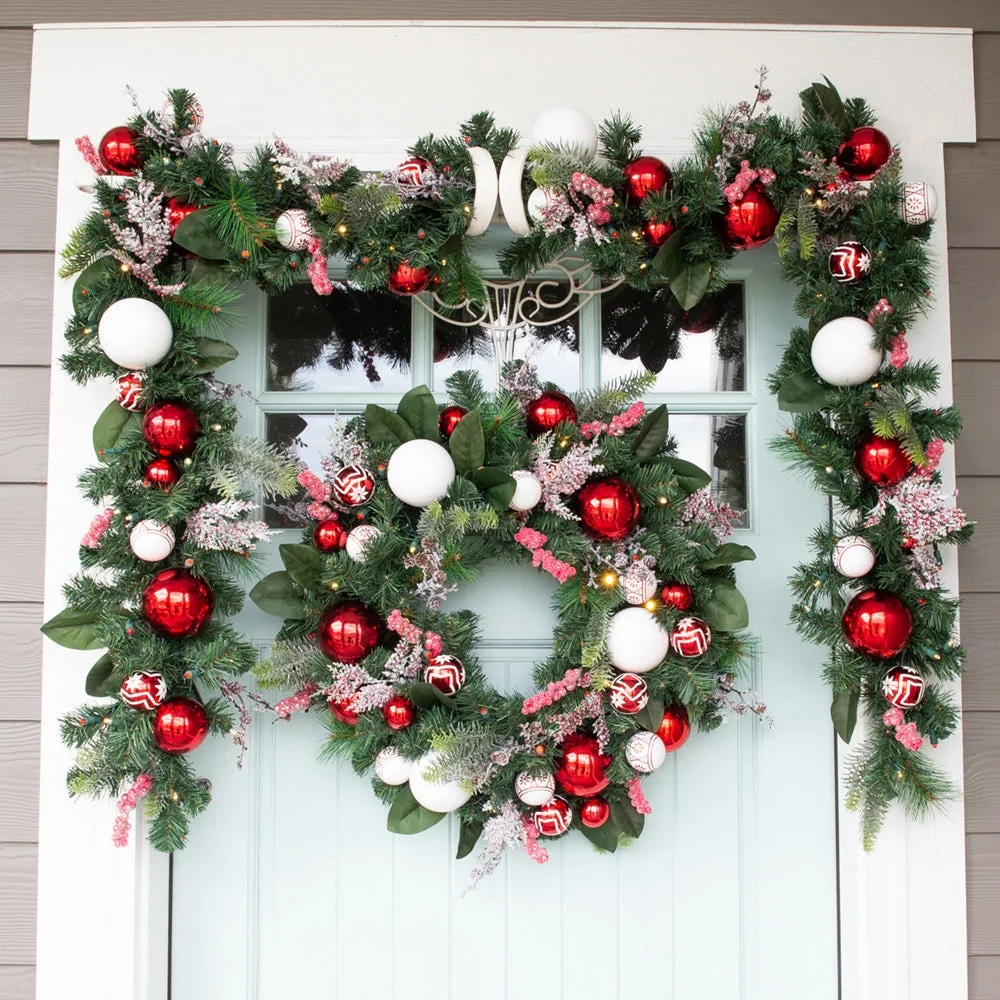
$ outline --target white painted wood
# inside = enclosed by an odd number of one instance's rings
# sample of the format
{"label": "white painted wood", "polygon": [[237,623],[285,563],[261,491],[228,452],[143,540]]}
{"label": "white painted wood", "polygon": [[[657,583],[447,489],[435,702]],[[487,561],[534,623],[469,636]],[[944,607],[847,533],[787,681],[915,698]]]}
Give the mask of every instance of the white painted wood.
{"label": "white painted wood", "polygon": [[[777,109],[794,115],[797,91],[825,70],[847,92],[866,94],[880,111],[884,128],[904,149],[909,176],[932,181],[943,194],[942,142],[974,140],[971,35],[959,30],[576,25],[286,24],[48,27],[34,36],[30,138],[62,140],[56,241],[61,245],[90,204],[74,186],[80,170],[71,139],[85,131],[95,136],[127,115],[126,81],[151,105],[163,89],[180,84],[196,89],[208,110],[208,130],[243,147],[273,131],[304,149],[341,151],[365,166],[385,166],[421,131],[448,131],[469,112],[485,105],[526,132],[543,107],[570,101],[596,116],[623,107],[645,126],[648,149],[670,157],[684,150],[701,106],[737,100],[749,90],[761,60],[768,62]],[[755,998],[753,983],[772,987],[767,995],[822,997],[836,977],[824,961],[783,990],[775,981],[835,945],[835,924],[811,934],[796,907],[824,873],[806,859],[822,804],[800,800],[824,787],[827,771],[810,769],[799,749],[826,727],[827,694],[818,683],[813,697],[783,699],[783,677],[817,679],[810,651],[774,662],[765,648],[761,670],[780,724],[776,734],[739,736],[738,728],[691,743],[676,772],[665,769],[651,790],[651,826],[675,841],[674,852],[651,865],[642,845],[617,859],[617,894],[602,897],[600,915],[617,923],[617,995],[630,996],[670,982],[676,995]],[[373,916],[389,923],[387,949],[408,962],[393,966],[394,988],[425,996],[407,969],[427,969],[427,940],[459,888],[444,824],[412,843],[382,835],[383,811],[352,774],[328,767],[320,772],[328,797],[303,790],[296,805],[312,813],[272,810],[252,852],[239,825],[226,844],[236,857],[218,875],[243,879],[242,897],[226,900],[218,912],[188,907],[183,920],[240,941],[246,969],[219,971],[218,990],[192,989],[183,995],[269,997],[306,986],[304,967],[324,966],[323,993],[333,993],[341,969],[356,995],[373,996],[355,968],[368,961],[377,977],[390,967],[385,956],[358,952]],[[55,720],[81,700],[80,678],[93,658],[45,643],[42,718],[38,994],[39,999],[159,1000],[164,994],[164,862],[141,847],[117,852],[110,845],[112,808],[68,802],[62,780],[70,756],[59,744]],[[915,826],[894,817],[873,857],[860,855],[850,816],[841,816],[844,997],[924,1000],[965,997],[965,921],[961,803],[932,825]],[[596,870],[586,845],[562,844],[543,870],[519,858],[503,875],[506,996],[535,992],[541,981],[616,990],[605,970],[580,974],[563,961],[543,974],[539,930],[558,928],[562,942],[577,945],[565,920],[589,902],[575,880]],[[60,584],[75,567],[76,544],[92,513],[74,490],[75,475],[89,462],[91,422],[109,397],[102,387],[80,388],[53,372],[45,596],[47,616],[61,607]],[[793,560],[794,540],[741,572],[759,633],[775,629],[789,643],[780,559]],[[311,737],[301,725],[298,747],[285,732],[259,737],[253,794],[282,789],[302,773]],[[675,944],[696,922],[706,939],[718,928],[715,951],[702,954],[706,979],[693,980],[687,956],[664,946],[653,966],[626,962],[636,924]],[[763,476],[754,486],[763,539],[778,528],[799,540],[816,519],[803,504],[789,506],[786,484]],[[697,807],[684,809],[688,760],[700,767],[713,760],[740,792],[728,812],[698,789]],[[947,286],[941,280],[935,310],[913,331],[913,351],[946,363],[949,356]],[[447,919],[448,956],[475,946],[474,916],[498,908],[501,888],[494,887]],[[298,921],[275,889],[247,895],[262,873],[273,874],[272,886],[305,886],[329,915],[329,921]],[[416,117],[409,102],[395,100],[398,84],[442,65],[463,86],[441,87]],[[211,848],[213,818],[241,815],[244,778],[219,780],[222,793],[192,840]],[[308,101],[287,101],[287,73],[273,58],[278,50],[295,51],[297,66],[311,67]],[[644,85],[595,72],[610,47],[649,72]],[[395,885],[391,906],[370,897],[373,882],[347,849],[360,845],[379,861],[373,874]],[[69,311],[69,282],[54,282],[53,357],[62,353],[62,328]],[[716,819],[729,841],[704,855],[690,813]],[[342,100],[344,79],[371,79],[375,61],[397,71]],[[81,922],[77,892],[81,870],[102,886]],[[961,783],[960,736],[938,750],[943,766]],[[757,441],[777,419],[771,401],[762,399],[755,409]],[[718,959],[719,943],[740,951],[741,974],[733,977]],[[85,50],[89,72],[66,88],[63,68],[78,62]],[[545,65],[543,84],[507,70],[512,65]],[[287,844],[328,844],[308,865]],[[248,937],[242,914],[271,929],[266,943]],[[452,964],[450,993],[467,996],[470,981]],[[105,958],[106,977],[80,977],[97,953]],[[415,897],[426,884],[447,887],[423,909]],[[946,253],[943,205],[933,248],[941,261]],[[482,970],[475,989],[505,995]],[[699,858],[697,891],[682,859]],[[788,511],[805,522],[796,535]],[[341,808],[360,789],[357,808]]]}

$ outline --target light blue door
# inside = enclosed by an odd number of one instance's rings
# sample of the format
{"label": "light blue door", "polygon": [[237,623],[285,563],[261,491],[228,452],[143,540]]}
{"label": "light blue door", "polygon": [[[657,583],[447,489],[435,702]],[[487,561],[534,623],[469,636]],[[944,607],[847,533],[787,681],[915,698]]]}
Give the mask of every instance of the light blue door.
{"label": "light blue door", "polygon": [[[758,560],[738,567],[760,647],[755,653],[753,686],[764,694],[774,729],[743,716],[712,734],[695,736],[644,784],[654,811],[639,842],[613,856],[598,856],[581,836],[553,845],[551,861],[541,868],[519,853],[474,892],[462,897],[474,859],[454,862],[457,828],[453,820],[411,839],[386,833],[384,808],[347,765],[316,762],[324,730],[309,716],[278,725],[262,717],[251,731],[251,749],[242,773],[234,770],[235,749],[220,739],[200,750],[195,763],[213,780],[213,802],[173,867],[172,996],[186,1000],[317,998],[504,1000],[525,997],[650,997],[692,1000],[830,1000],[837,996],[837,884],[833,739],[815,650],[802,644],[789,626],[785,579],[827,507],[808,487],[788,476],[766,447],[782,422],[764,383],[793,319],[790,292],[780,284],[771,247],[741,256],[733,296],[739,320],[724,338],[710,332],[681,335],[678,359],[667,361],[649,403],[667,402],[681,455],[714,472],[717,490],[747,513],[736,539],[754,547]],[[316,469],[332,411],[355,412],[371,399],[392,404],[412,384],[430,382],[440,393],[447,372],[474,364],[491,378],[490,345],[436,323],[419,304],[401,300],[314,305],[306,294],[270,304],[253,294],[236,339],[242,357],[220,374],[255,393],[261,407],[245,406],[245,429],[281,440],[292,439]],[[514,346],[516,355],[533,346],[542,375],[574,390],[637,368],[655,350],[655,310],[647,299],[616,293],[590,301],[573,322],[539,330]],[[504,568],[455,596],[454,604],[481,612],[486,640],[483,656],[497,685],[528,688],[532,661],[544,655],[551,629],[548,582],[528,569]],[[250,608],[239,622],[264,649],[279,623]],[[637,359],[636,335],[648,320],[653,324]]]}

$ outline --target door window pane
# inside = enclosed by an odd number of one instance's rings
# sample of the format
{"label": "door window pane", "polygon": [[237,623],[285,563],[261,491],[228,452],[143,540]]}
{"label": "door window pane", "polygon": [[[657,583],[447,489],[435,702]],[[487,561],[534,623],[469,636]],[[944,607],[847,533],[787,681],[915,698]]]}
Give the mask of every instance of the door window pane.
{"label": "door window pane", "polygon": [[623,285],[602,295],[602,382],[607,382],[619,377],[648,370],[659,374],[651,392],[725,392],[746,390],[744,285],[732,282],[723,292],[705,298],[690,311],[683,311],[666,285],[653,293],[640,292]]}
{"label": "door window pane", "polygon": [[712,475],[711,491],[714,496],[741,512],[741,518],[733,523],[737,527],[748,527],[747,453],[746,418],[744,414],[670,414],[670,433],[676,442],[678,456],[692,462]]}

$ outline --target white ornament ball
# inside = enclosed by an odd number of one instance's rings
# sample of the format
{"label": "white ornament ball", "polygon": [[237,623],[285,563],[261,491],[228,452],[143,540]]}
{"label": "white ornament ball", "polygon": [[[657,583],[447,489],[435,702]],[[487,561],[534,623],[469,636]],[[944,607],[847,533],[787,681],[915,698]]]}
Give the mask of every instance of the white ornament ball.
{"label": "white ornament ball", "polygon": [[583,157],[591,157],[596,154],[598,146],[598,130],[594,121],[582,111],[569,107],[557,107],[546,110],[538,117],[533,128],[533,139],[537,144],[550,143],[561,147],[566,151],[575,153]]}
{"label": "white ornament ball", "polygon": [[275,232],[278,243],[284,248],[295,251],[305,250],[308,241],[313,234],[307,212],[302,209],[294,208],[282,212],[275,221]]}
{"label": "white ornament ball", "polygon": [[414,762],[403,756],[395,746],[387,746],[377,754],[374,764],[376,775],[384,784],[394,786],[402,785],[409,780]]}
{"label": "white ornament ball", "polygon": [[900,216],[907,224],[916,225],[929,221],[936,213],[938,206],[938,196],[934,186],[924,182],[908,182],[903,185],[901,197],[897,209]]}
{"label": "white ornament ball", "polygon": [[632,567],[621,579],[623,592],[626,600],[629,604],[637,606],[642,605],[654,598],[656,593],[657,585],[655,574],[646,566]]}
{"label": "white ornament ball", "polygon": [[668,633],[657,623],[653,615],[643,607],[630,607],[617,612],[611,619],[606,642],[607,653],[610,661],[618,670],[640,674],[650,671],[660,663],[667,654],[670,642]]}
{"label": "white ornament ball", "polygon": [[527,204],[527,213],[531,220],[537,223],[542,222],[546,208],[558,193],[555,189],[541,188],[535,188],[528,197]]}
{"label": "white ornament ball", "polygon": [[436,751],[431,751],[413,763],[409,781],[410,791],[419,804],[432,811],[442,813],[454,812],[468,801],[472,796],[457,782],[432,782],[425,776],[425,772],[434,766],[440,758]]}
{"label": "white ornament ball", "polygon": [[860,536],[850,535],[842,538],[836,543],[831,557],[833,566],[840,575],[849,578],[854,579],[867,575],[875,565],[875,552],[869,542]]}
{"label": "white ornament ball", "polygon": [[425,439],[415,439],[399,445],[390,457],[387,468],[387,481],[391,492],[406,504],[422,508],[445,496],[456,476],[455,466],[450,454],[441,444]]}
{"label": "white ornament ball", "polygon": [[382,532],[373,525],[364,524],[355,527],[348,534],[345,546],[346,554],[355,562],[364,563],[367,559],[367,548],[373,541],[381,536]]}
{"label": "white ornament ball", "polygon": [[511,473],[516,483],[514,495],[509,504],[510,508],[522,512],[530,510],[538,504],[542,495],[542,485],[532,472],[525,470],[517,470]]}
{"label": "white ornament ball", "polygon": [[129,539],[130,547],[136,557],[143,561],[153,563],[161,561],[169,556],[175,545],[175,534],[169,526],[159,521],[152,519],[146,519],[139,522],[132,528]]}
{"label": "white ornament ball", "polygon": [[882,351],[874,344],[875,330],[868,322],[859,318],[847,316],[827,322],[816,334],[811,347],[811,361],[818,375],[829,384],[836,386],[851,386],[861,384],[874,376],[882,364]]}
{"label": "white ornament ball", "polygon": [[654,733],[644,730],[640,730],[633,735],[626,744],[626,761],[636,771],[642,773],[651,773],[660,767],[666,759],[666,749],[661,739]]}
{"label": "white ornament ball", "polygon": [[544,805],[552,799],[555,793],[555,780],[553,775],[549,773],[536,773],[525,771],[518,774],[515,779],[515,792],[520,801],[530,806],[536,807]]}
{"label": "white ornament ball", "polygon": [[114,303],[105,310],[98,325],[98,337],[101,348],[111,361],[126,369],[142,370],[158,363],[166,357],[172,345],[172,328],[166,313],[155,303],[139,298],[125,298]]}

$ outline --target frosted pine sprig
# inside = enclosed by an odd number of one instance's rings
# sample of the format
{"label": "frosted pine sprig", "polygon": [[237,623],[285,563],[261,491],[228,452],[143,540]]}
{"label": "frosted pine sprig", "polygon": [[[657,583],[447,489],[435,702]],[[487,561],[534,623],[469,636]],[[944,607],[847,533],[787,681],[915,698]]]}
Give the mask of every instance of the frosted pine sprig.
{"label": "frosted pine sprig", "polygon": [[254,550],[257,542],[269,540],[274,532],[262,521],[244,519],[245,514],[254,509],[254,504],[245,500],[233,499],[207,504],[196,510],[187,520],[187,539],[198,547],[207,550],[247,553]]}
{"label": "frosted pine sprig", "polygon": [[911,538],[920,546],[944,539],[965,527],[967,522],[966,516],[960,508],[951,504],[941,489],[923,477],[911,476],[894,486],[880,492],[877,503],[864,522],[867,528],[881,521],[890,507],[894,510],[905,535]]}
{"label": "frosted pine sprig", "polygon": [[553,459],[550,454],[554,441],[553,434],[547,433],[539,437],[535,445],[534,474],[542,485],[544,506],[547,511],[567,520],[579,520],[578,516],[571,511],[564,498],[576,493],[589,479],[603,470],[604,466],[594,460],[601,449],[596,441],[590,443],[578,442],[561,458]]}
{"label": "frosted pine sprig", "polygon": [[313,155],[306,157],[300,155],[279,138],[275,136],[274,143],[275,172],[282,181],[302,186],[311,199],[318,204],[321,197],[319,189],[339,181],[350,167],[350,163],[327,156]]}
{"label": "frosted pine sprig", "polygon": [[722,543],[732,532],[732,523],[740,518],[740,512],[725,502],[716,500],[706,488],[694,492],[687,497],[678,523],[683,526],[698,523],[707,524],[718,541]]}
{"label": "frosted pine sprig", "polygon": [[471,880],[463,894],[473,891],[482,879],[494,873],[500,865],[506,849],[510,846],[524,843],[526,836],[521,814],[511,800],[506,800],[500,807],[499,811],[485,822],[482,832],[483,847],[477,857],[477,862],[471,874]]}

